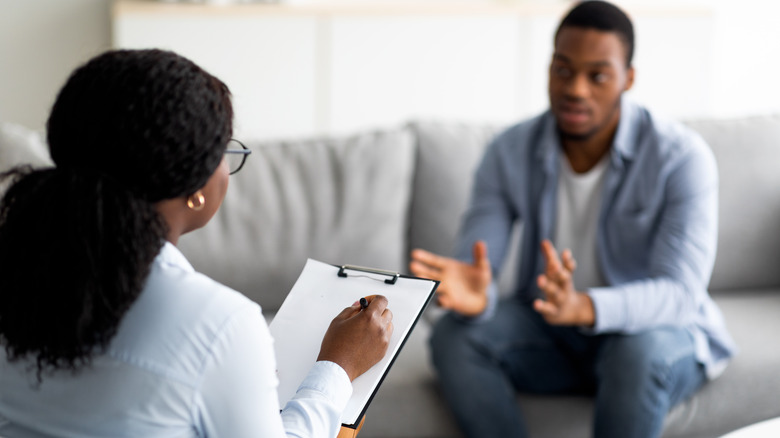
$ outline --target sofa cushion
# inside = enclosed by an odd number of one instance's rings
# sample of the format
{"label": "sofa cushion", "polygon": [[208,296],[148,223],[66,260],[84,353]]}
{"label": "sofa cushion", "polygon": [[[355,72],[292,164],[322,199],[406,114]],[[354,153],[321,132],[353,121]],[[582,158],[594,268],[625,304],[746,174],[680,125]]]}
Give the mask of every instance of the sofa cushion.
{"label": "sofa cushion", "polygon": [[242,170],[231,177],[230,186],[222,207],[213,220],[203,229],[182,237],[179,246],[197,270],[245,294],[268,310],[278,309],[309,257],[333,264],[353,264],[399,271],[404,264],[405,240],[414,155],[414,141],[408,128],[401,128],[342,137],[280,142],[245,142],[252,152]]}
{"label": "sofa cushion", "polygon": [[729,329],[738,347],[738,352],[721,376],[705,385],[692,399],[681,405],[665,435],[669,437],[707,437],[718,436],[753,423],[780,416],[780,405],[777,401],[780,390],[780,375],[777,371],[780,360],[780,348],[775,347],[774,334],[780,333],[780,286],[768,289],[740,289],[712,293],[713,298],[723,313]]}
{"label": "sofa cushion", "polygon": [[780,256],[780,183],[780,173],[777,168],[780,161],[780,114],[723,120],[711,119],[685,122],[686,124],[701,134],[713,150],[719,169],[720,183],[719,230],[718,252],[710,285],[711,290],[758,288],[780,285],[780,270],[776,266]]}
{"label": "sofa cushion", "polygon": [[419,248],[445,255],[452,255],[461,216],[467,207],[475,170],[489,141],[499,132],[499,126],[436,121],[422,121],[410,124],[418,142],[414,186],[414,195],[412,201],[409,243],[410,249]]}

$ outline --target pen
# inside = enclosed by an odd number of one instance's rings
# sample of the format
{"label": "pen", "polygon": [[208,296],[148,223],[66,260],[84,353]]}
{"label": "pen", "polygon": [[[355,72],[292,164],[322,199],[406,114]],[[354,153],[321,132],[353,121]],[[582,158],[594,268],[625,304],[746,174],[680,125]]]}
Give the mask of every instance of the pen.
{"label": "pen", "polygon": [[364,309],[368,307],[368,301],[365,297],[361,297],[359,301],[361,309]]}

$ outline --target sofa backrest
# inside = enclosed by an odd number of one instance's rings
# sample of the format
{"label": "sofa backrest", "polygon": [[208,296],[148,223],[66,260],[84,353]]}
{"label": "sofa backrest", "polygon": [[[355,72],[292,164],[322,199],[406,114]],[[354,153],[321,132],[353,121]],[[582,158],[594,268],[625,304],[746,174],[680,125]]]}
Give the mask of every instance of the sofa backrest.
{"label": "sofa backrest", "polygon": [[[475,169],[487,144],[504,126],[448,122],[418,121],[405,126],[350,136],[281,142],[246,142],[253,152],[242,171],[233,176],[223,206],[213,221],[203,229],[182,237],[178,245],[198,270],[242,292],[271,311],[279,307],[309,256],[332,264],[355,264],[406,272],[410,248],[424,248],[441,254],[451,254],[462,214],[467,203]],[[780,286],[780,270],[775,266],[780,258],[780,173],[775,168],[780,161],[780,115],[734,119],[686,121],[711,145],[720,169],[719,248],[711,284],[712,291]],[[40,166],[52,164],[40,134],[15,125],[0,124],[0,171],[25,162]],[[504,269],[500,287],[507,291],[512,281],[511,269]]]}
{"label": "sofa backrest", "polygon": [[718,164],[720,180],[719,203],[719,232],[718,251],[710,286],[710,290],[744,290],[750,288],[767,288],[780,286],[780,207],[780,114],[717,120],[713,119],[693,120],[684,122],[703,136],[712,149]]}
{"label": "sofa backrest", "polygon": [[397,271],[404,269],[408,206],[410,199],[415,145],[410,131],[404,127],[350,136],[281,142],[245,142],[252,152],[241,171],[231,177],[230,186],[221,209],[207,226],[180,238],[179,247],[196,269],[241,292],[261,304],[264,310],[273,311],[281,305],[309,257],[331,264],[351,264]]}

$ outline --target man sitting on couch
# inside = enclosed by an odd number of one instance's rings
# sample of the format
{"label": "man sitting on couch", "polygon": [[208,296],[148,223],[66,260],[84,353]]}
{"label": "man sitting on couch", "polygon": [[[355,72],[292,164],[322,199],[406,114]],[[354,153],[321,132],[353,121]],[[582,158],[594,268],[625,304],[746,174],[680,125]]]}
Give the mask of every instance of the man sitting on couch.
{"label": "man sitting on couch", "polygon": [[[656,437],[661,435],[666,413],[722,371],[735,348],[718,309],[706,292],[716,252],[718,179],[716,165],[710,149],[698,135],[678,124],[662,121],[622,96],[633,85],[633,27],[627,15],[608,2],[590,1],[576,5],[558,26],[549,73],[550,111],[506,130],[491,143],[476,174],[470,206],[464,218],[455,260],[415,249],[410,268],[417,275],[442,280],[438,303],[451,311],[437,322],[431,341],[433,360],[448,402],[465,434],[470,437],[525,437],[525,429],[515,401],[515,391],[554,394],[595,394],[594,434],[598,437]],[[499,299],[493,276],[503,261],[514,222],[523,223],[516,291],[510,298]]]}

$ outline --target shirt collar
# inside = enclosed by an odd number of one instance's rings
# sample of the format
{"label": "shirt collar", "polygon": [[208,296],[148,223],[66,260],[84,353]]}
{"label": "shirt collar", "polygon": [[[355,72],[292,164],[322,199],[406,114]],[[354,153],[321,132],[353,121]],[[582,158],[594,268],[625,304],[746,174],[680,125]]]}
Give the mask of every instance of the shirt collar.
{"label": "shirt collar", "polygon": [[[621,110],[620,119],[610,153],[610,160],[614,165],[621,166],[624,160],[631,160],[635,155],[642,124],[641,120],[642,116],[639,106],[624,96],[621,96]],[[560,141],[556,126],[554,115],[549,109],[543,118],[542,135],[541,134],[542,144],[538,151],[538,158],[544,162],[546,171],[552,171],[555,167],[560,154]]]}
{"label": "shirt collar", "polygon": [[622,159],[629,160],[633,159],[635,155],[642,124],[642,113],[637,105],[629,99],[624,96],[621,99],[621,115],[611,151],[613,161]]}
{"label": "shirt collar", "polygon": [[560,149],[560,142],[555,120],[554,116],[549,109],[543,119],[543,123],[541,135],[541,145],[537,152],[537,157],[543,164],[545,173],[549,175],[557,173],[557,162],[559,161]]}
{"label": "shirt collar", "polygon": [[172,265],[189,272],[194,272],[194,269],[187,259],[175,245],[168,241],[166,241],[160,251],[155,260],[155,263],[159,264]]}

